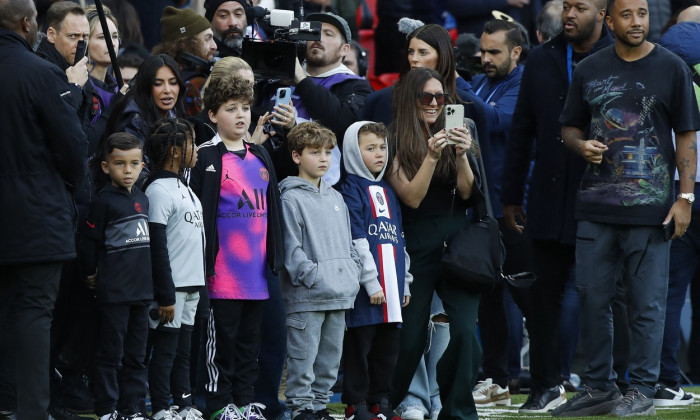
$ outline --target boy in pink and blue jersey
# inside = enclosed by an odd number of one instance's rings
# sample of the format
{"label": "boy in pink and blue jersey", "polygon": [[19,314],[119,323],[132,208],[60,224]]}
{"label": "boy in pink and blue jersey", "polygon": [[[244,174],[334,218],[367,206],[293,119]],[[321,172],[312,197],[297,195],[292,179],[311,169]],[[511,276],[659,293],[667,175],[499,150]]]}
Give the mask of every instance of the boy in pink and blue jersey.
{"label": "boy in pink and blue jersey", "polygon": [[255,402],[254,386],[258,375],[257,359],[260,347],[263,304],[269,296],[265,274],[267,265],[275,271],[282,267],[284,254],[281,227],[279,190],[271,160],[264,147],[244,141],[251,120],[252,85],[240,76],[230,75],[211,82],[203,98],[210,119],[217,125],[218,133],[212,140],[200,145],[198,161],[191,174],[191,186],[202,202],[206,237],[206,273],[210,307],[206,351],[207,380],[205,387],[207,414],[214,420],[240,419],[241,414],[247,419],[264,419],[261,412],[264,406]]}

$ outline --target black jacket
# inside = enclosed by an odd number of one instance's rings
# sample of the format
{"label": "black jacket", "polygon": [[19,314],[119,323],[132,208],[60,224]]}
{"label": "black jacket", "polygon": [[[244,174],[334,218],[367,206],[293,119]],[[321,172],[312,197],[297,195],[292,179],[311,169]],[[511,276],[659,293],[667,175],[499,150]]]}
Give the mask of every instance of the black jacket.
{"label": "black jacket", "polygon": [[[202,203],[206,241],[206,255],[205,268],[207,277],[215,275],[215,262],[219,248],[217,224],[217,214],[220,196],[222,169],[222,156],[228,152],[223,142],[216,143],[208,142],[201,145],[198,154],[197,163],[190,173],[190,186]],[[268,211],[267,224],[267,255],[268,265],[276,274],[284,265],[284,253],[280,193],[271,158],[265,149],[261,145],[249,144],[251,153],[262,160],[269,173],[269,184],[267,194]]]}
{"label": "black jacket", "polygon": [[[576,194],[585,166],[585,161],[568,150],[561,140],[561,125],[558,120],[565,103],[569,86],[567,66],[567,43],[562,34],[530,52],[522,77],[520,90],[513,117],[510,135],[507,143],[501,194],[501,202],[505,205],[522,205],[530,163],[534,155],[535,162],[527,197],[527,234],[535,240],[552,240],[571,245],[575,243],[576,224],[574,214]],[[601,36],[593,47],[592,53],[614,42],[604,25]]]}
{"label": "black jacket", "polygon": [[[100,142],[100,140],[105,131],[106,127],[111,111],[111,107],[104,109],[98,119],[92,124],[93,116],[93,97],[96,93],[88,79],[82,88],[75,84],[69,84],[73,106],[81,122],[82,128],[86,135],[90,147],[94,150]],[[54,45],[44,38],[37,49],[37,55],[54,64],[62,70],[65,77],[65,72],[71,65],[66,62],[64,57],[57,51]],[[121,95],[117,94],[120,96],[113,98],[112,104],[114,104]]]}
{"label": "black jacket", "polygon": [[349,79],[332,86],[330,90],[313,82],[312,78],[308,77],[297,84],[295,91],[300,97],[310,117],[322,124],[335,133],[340,148],[345,131],[348,127],[359,119],[366,97],[373,92],[371,85],[365,79]]}
{"label": "black jacket", "polygon": [[64,73],[57,67],[34,54],[26,40],[14,32],[0,28],[0,80],[4,81],[0,93],[0,148],[0,193],[3,203],[0,215],[3,221],[0,228],[0,264],[62,261],[75,257],[75,206],[67,186],[71,189],[84,177],[87,143],[76,114],[70,103],[70,90]]}

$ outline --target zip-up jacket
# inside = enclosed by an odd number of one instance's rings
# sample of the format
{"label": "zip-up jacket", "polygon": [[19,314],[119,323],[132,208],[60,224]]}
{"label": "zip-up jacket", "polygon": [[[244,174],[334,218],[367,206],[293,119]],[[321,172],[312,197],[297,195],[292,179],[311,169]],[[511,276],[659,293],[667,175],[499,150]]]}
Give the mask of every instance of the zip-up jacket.
{"label": "zip-up jacket", "polygon": [[87,142],[74,108],[70,102],[70,89],[65,74],[59,68],[34,54],[26,40],[16,33],[0,28],[0,80],[4,81],[0,93],[0,142],[2,149],[0,156],[0,196],[4,202],[0,211],[3,222],[0,227],[0,264],[14,264],[34,262],[53,262],[64,261],[75,257],[75,243],[76,211],[69,189],[73,189],[84,177],[87,148]]}
{"label": "zip-up jacket", "polygon": [[98,303],[121,303],[151,301],[153,297],[150,248],[150,235],[148,225],[149,202],[145,194],[134,186],[131,192],[122,187],[115,187],[110,183],[101,190],[91,205],[88,218],[82,226],[81,251],[83,274],[87,276],[96,273],[96,294]]}
{"label": "zip-up jacket", "polygon": [[[205,267],[207,276],[213,276],[215,272],[215,263],[219,248],[217,224],[217,214],[221,189],[222,167],[222,156],[228,152],[224,143],[219,140],[217,135],[214,139],[201,145],[199,150],[197,163],[190,173],[190,186],[201,201],[203,210],[206,241],[206,256]],[[248,144],[250,152],[261,160],[269,172],[269,185],[267,193],[268,214],[267,223],[267,258],[269,267],[276,273],[284,266],[284,249],[281,220],[280,195],[279,188],[271,159],[266,150],[261,146],[253,144]]]}

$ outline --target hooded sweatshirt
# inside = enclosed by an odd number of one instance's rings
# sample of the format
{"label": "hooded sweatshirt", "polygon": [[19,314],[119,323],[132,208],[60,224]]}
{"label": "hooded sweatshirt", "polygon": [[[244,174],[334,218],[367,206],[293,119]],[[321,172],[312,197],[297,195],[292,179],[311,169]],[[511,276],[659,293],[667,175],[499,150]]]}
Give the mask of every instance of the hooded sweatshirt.
{"label": "hooded sweatshirt", "polygon": [[[410,296],[409,285],[412,281],[412,275],[408,272],[410,261],[405,249],[400,202],[394,191],[383,177],[387,162],[385,160],[383,169],[375,178],[363,161],[359,145],[358,130],[370,121],[360,121],[351,125],[345,133],[343,145],[343,157],[347,175],[339,189],[349,210],[353,243],[362,263],[360,283],[363,287],[357,296],[353,310],[347,313],[346,320],[348,327],[357,327],[367,325],[402,322],[401,312],[403,296]],[[383,290],[386,302],[381,305],[370,305],[369,296]]]}
{"label": "hooded sweatshirt", "polygon": [[352,308],[359,289],[359,280],[361,264],[352,244],[350,222],[347,208],[341,195],[322,179],[318,188],[305,179],[298,177],[288,177],[280,183],[282,207],[284,224],[285,268],[282,274],[282,294],[286,304],[287,313],[318,311],[344,310]]}

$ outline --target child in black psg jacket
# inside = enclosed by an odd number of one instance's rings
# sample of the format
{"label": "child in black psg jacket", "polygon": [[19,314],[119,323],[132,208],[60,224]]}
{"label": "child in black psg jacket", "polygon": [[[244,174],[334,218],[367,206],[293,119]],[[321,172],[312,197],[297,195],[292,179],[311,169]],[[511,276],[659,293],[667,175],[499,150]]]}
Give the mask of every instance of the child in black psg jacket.
{"label": "child in black psg jacket", "polygon": [[89,286],[95,288],[99,314],[99,344],[94,381],[96,402],[95,412],[101,420],[116,420],[122,416],[134,419],[147,419],[140,412],[140,402],[145,399],[147,391],[145,361],[148,332],[148,307],[153,298],[150,247],[150,236],[148,226],[148,198],[134,184],[144,166],[142,144],[135,136],[125,133],[114,133],[106,140],[101,157],[101,170],[109,176],[111,182],[101,189],[91,204],[88,219],[81,229],[81,253],[84,273]]}

